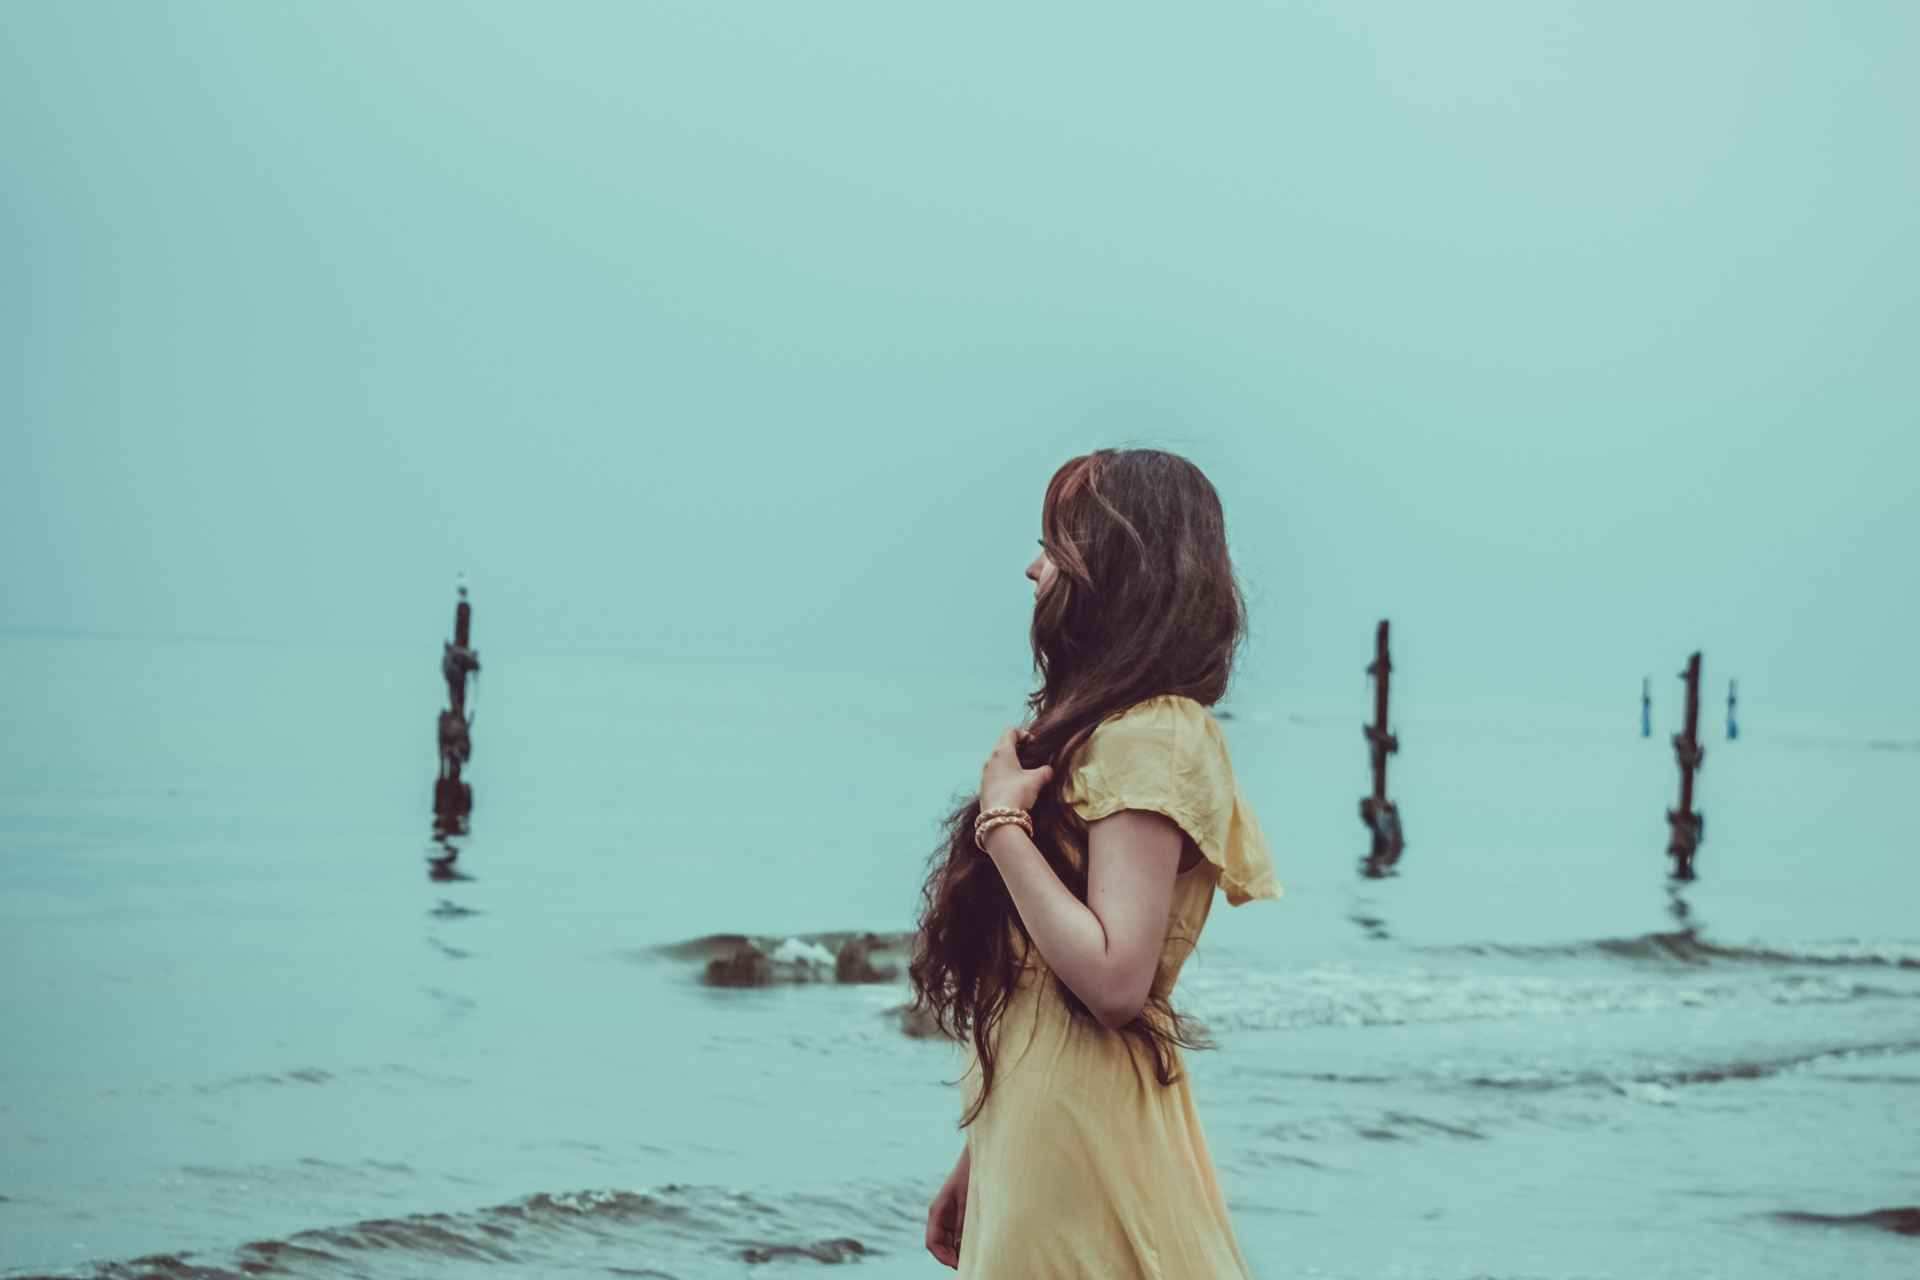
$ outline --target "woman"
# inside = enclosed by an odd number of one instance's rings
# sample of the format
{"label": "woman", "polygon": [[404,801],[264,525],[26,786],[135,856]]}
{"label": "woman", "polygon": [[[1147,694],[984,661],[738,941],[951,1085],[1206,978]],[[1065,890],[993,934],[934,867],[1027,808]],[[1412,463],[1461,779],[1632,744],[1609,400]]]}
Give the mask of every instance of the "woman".
{"label": "woman", "polygon": [[911,974],[915,1008],[968,1047],[963,1084],[965,1147],[929,1212],[926,1247],[941,1261],[978,1280],[1220,1280],[1247,1275],[1187,1082],[1180,1048],[1213,1048],[1168,1001],[1180,969],[1197,939],[1219,888],[1232,906],[1283,895],[1256,817],[1235,782],[1225,738],[1209,709],[1224,693],[1245,625],[1244,601],[1231,567],[1218,493],[1191,462],[1160,449],[1101,450],[1069,460],[1051,478],[1043,505],[1041,551],[1025,573],[1036,582],[1031,640],[1041,687],[1029,697],[1030,724],[1004,733],[984,766],[979,794],[949,816],[948,840],[930,872]]}

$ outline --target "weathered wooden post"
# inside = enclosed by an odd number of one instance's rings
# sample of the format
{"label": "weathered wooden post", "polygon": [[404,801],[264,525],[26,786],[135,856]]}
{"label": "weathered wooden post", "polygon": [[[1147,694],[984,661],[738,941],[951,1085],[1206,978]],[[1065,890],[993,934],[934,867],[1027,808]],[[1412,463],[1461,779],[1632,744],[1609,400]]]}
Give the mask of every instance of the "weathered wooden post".
{"label": "weathered wooden post", "polygon": [[472,672],[477,685],[480,663],[476,651],[469,646],[472,609],[467,600],[467,589],[462,575],[458,585],[455,638],[444,646],[442,671],[448,685],[450,706],[439,715],[440,773],[434,788],[434,813],[441,819],[458,819],[472,812],[471,785],[461,780],[461,767],[470,757],[472,715],[466,711],[466,677]]}
{"label": "weathered wooden post", "polygon": [[1374,722],[1363,726],[1363,733],[1371,748],[1372,792],[1360,801],[1360,816],[1372,835],[1371,849],[1366,862],[1365,875],[1379,877],[1398,860],[1404,847],[1404,839],[1396,806],[1386,796],[1386,756],[1397,752],[1398,740],[1388,729],[1389,684],[1392,667],[1389,644],[1389,622],[1383,618],[1376,628],[1376,658],[1366,670],[1374,679],[1375,695]]}
{"label": "weathered wooden post", "polygon": [[1681,778],[1678,809],[1669,809],[1668,817],[1672,831],[1668,851],[1674,859],[1673,877],[1682,880],[1693,880],[1693,857],[1704,836],[1704,816],[1693,811],[1694,774],[1704,760],[1704,749],[1698,741],[1699,688],[1701,653],[1695,650],[1681,676],[1686,681],[1686,705],[1684,731],[1673,737]]}
{"label": "weathered wooden post", "polygon": [[1737,718],[1737,680],[1730,680],[1727,704],[1725,737],[1729,740],[1737,740],[1739,733]]}
{"label": "weathered wooden post", "polygon": [[1651,734],[1651,718],[1650,681],[1649,677],[1643,676],[1641,716],[1641,736],[1647,739]]}

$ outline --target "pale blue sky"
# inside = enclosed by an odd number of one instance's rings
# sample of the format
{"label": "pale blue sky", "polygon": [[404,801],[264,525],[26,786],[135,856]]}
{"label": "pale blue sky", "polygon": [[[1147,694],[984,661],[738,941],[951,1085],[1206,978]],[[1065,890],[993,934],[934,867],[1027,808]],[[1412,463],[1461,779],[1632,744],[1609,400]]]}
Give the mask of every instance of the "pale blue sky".
{"label": "pale blue sky", "polygon": [[8,4],[0,26],[0,626],[433,646],[446,632],[455,569],[473,582],[482,650],[585,650],[1022,670],[1041,491],[1059,461],[1100,444],[1155,444],[1191,455],[1220,485],[1255,617],[1247,674],[1284,687],[1359,687],[1373,620],[1394,617],[1404,678],[1432,691],[1634,696],[1704,646],[1711,685],[1737,673],[1747,702],[1920,704],[1914,572],[1920,359],[1920,5],[1893,3],[910,4],[906,3]]}

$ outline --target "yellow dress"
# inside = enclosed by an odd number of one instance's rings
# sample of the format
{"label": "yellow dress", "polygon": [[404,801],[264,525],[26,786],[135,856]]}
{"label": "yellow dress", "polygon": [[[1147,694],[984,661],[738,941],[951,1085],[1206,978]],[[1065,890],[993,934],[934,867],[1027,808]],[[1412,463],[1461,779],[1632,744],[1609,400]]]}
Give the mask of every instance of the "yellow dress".
{"label": "yellow dress", "polygon": [[[1150,1053],[1116,1031],[1072,1020],[1036,947],[1024,953],[1020,977],[996,1031],[994,1090],[967,1132],[970,1172],[958,1266],[961,1280],[1249,1280],[1177,1047],[1175,1084],[1159,1085]],[[1160,695],[1116,713],[1095,729],[1062,786],[1072,816],[1062,837],[1066,857],[1084,867],[1086,823],[1126,808],[1149,810],[1169,815],[1192,837],[1203,857],[1176,880],[1162,962],[1175,977],[1199,938],[1218,888],[1233,906],[1283,895],[1255,815],[1235,782],[1224,733],[1206,706],[1182,695]],[[965,1108],[979,1095],[979,1063],[969,1039],[961,1088]]]}

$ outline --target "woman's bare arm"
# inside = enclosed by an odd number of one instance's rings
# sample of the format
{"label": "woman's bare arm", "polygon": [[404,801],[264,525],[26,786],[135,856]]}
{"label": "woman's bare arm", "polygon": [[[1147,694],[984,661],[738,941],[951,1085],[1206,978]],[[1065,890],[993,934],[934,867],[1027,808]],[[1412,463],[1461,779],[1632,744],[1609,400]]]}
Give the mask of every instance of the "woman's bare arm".
{"label": "woman's bare arm", "polygon": [[1023,923],[1046,962],[1108,1028],[1124,1027],[1144,1006],[1164,943],[1177,871],[1186,839],[1182,829],[1169,817],[1146,810],[1123,810],[1088,824],[1088,903],[1082,904],[1059,880],[1039,850],[1018,824],[1002,824],[986,834],[985,846],[1002,875]]}

